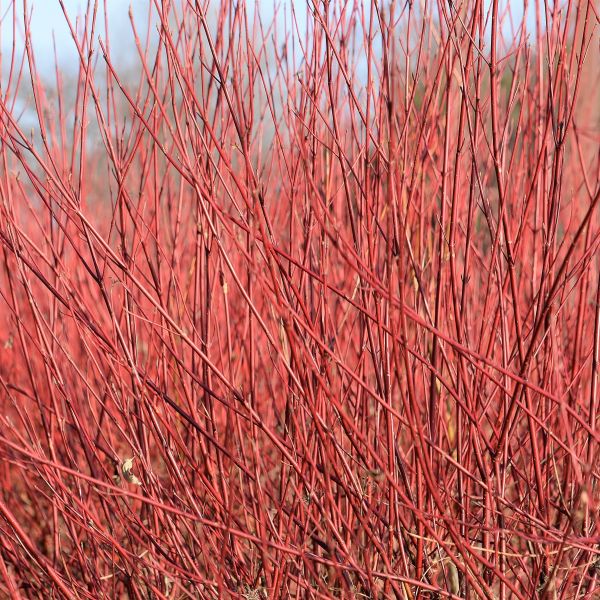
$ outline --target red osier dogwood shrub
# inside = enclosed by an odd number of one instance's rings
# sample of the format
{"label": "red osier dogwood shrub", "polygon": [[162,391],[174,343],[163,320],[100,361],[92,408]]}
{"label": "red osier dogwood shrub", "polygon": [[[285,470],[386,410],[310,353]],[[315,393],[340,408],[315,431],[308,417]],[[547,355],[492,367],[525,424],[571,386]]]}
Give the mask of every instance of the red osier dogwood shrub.
{"label": "red osier dogwood shrub", "polygon": [[138,67],[121,70],[97,2],[77,22],[63,9],[79,58],[78,77],[68,85],[58,71],[52,83],[37,70],[29,23],[10,5],[4,17],[23,29],[25,50],[3,53],[0,106],[0,405],[0,586],[2,598],[593,598],[600,578],[599,467],[600,241],[598,15],[593,2],[533,3],[533,21],[514,22],[509,7],[475,0],[452,2],[311,2],[265,10],[241,2],[149,1],[147,24],[132,17]]}

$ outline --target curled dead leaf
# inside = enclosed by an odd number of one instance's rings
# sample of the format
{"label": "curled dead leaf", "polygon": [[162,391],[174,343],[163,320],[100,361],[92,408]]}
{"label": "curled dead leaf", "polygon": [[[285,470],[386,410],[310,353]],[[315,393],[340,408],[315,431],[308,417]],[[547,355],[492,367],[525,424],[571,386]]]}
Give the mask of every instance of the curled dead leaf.
{"label": "curled dead leaf", "polygon": [[122,463],[121,470],[122,473],[127,482],[136,485],[141,486],[142,482],[133,474],[132,469],[134,458],[132,457],[127,459]]}

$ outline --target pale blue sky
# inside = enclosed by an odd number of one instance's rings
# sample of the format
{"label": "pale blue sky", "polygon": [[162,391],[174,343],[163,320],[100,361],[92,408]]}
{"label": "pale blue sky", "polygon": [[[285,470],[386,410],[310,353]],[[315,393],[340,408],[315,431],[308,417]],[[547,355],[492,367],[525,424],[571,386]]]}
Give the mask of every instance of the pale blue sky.
{"label": "pale blue sky", "polygon": [[[77,55],[71,35],[58,0],[27,0],[27,10],[32,13],[31,24],[36,61],[40,71],[54,70],[54,55],[53,32],[60,67],[67,69],[75,64]],[[128,13],[130,5],[137,17],[143,17],[148,5],[149,0],[106,0],[109,30],[112,44],[118,45],[133,43]],[[1,28],[2,40],[3,62],[8,61],[13,40],[11,0],[0,0],[1,15],[3,19]],[[64,0],[64,6],[74,26],[78,15],[82,15],[87,4],[86,0]],[[16,46],[22,50],[24,29],[23,22],[23,0],[15,0],[19,19],[16,41]],[[97,25],[98,34],[104,39],[103,11],[99,10],[100,19]],[[99,7],[103,6],[103,0],[99,0]]]}
{"label": "pale blue sky", "polygon": [[[68,71],[76,62],[75,49],[58,0],[27,0],[28,9],[33,11],[31,26],[34,39],[33,43],[38,67],[42,72],[52,72],[54,64],[52,36],[53,31],[56,41],[57,53],[60,67]],[[130,5],[140,24],[146,22],[145,15],[151,0],[106,0],[112,46],[126,55],[132,48],[132,37],[128,14]],[[5,68],[13,41],[11,5],[12,0],[0,0],[0,14],[3,20],[0,29],[4,68]],[[86,0],[64,0],[65,8],[74,22],[77,15],[81,14],[87,4]],[[268,19],[272,13],[275,0],[259,0],[255,3]],[[509,0],[517,23],[523,10],[523,2],[519,0]],[[16,44],[20,54],[22,49],[23,31],[23,22],[21,16],[16,38]],[[285,0],[286,4],[293,3],[298,12],[307,5],[305,0]],[[19,12],[22,16],[23,0],[15,0]],[[104,37],[103,25],[97,32]],[[532,30],[532,19],[529,19],[529,26]],[[253,6],[254,2],[249,0],[248,5]],[[99,0],[99,6],[103,5],[103,0]]]}

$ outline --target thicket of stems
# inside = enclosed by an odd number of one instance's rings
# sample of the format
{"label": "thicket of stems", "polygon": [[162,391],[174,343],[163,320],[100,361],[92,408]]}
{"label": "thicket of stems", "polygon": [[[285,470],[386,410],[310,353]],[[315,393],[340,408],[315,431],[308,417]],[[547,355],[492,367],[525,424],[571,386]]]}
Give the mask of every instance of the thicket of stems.
{"label": "thicket of stems", "polygon": [[79,59],[75,82],[66,83],[58,67],[53,77],[38,71],[29,21],[10,2],[5,15],[25,37],[24,50],[3,51],[0,99],[0,589],[6,597],[59,598],[590,598],[597,592],[600,567],[598,378],[600,355],[600,113],[597,7],[589,0],[531,4],[532,22],[496,0],[444,2],[321,1],[275,5],[272,12],[246,2],[148,1],[147,21],[130,18],[137,46],[136,68],[121,69],[101,3],[89,2],[79,21],[59,1]]}

